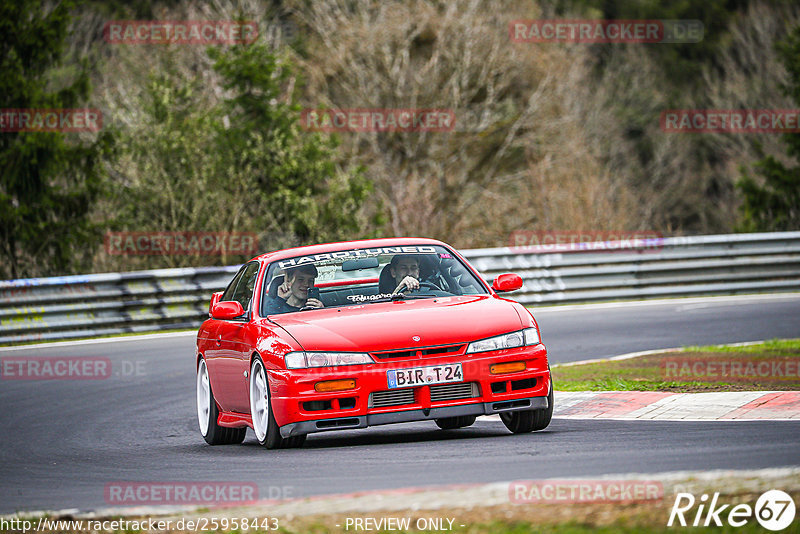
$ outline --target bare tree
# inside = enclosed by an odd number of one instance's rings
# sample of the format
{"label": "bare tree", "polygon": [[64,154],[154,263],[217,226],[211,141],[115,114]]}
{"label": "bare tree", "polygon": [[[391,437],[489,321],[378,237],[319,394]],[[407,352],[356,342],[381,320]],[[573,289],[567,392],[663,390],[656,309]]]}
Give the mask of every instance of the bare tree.
{"label": "bare tree", "polygon": [[585,48],[510,42],[508,27],[510,20],[542,16],[537,6],[524,2],[495,2],[490,9],[484,1],[432,2],[377,2],[362,0],[292,4],[296,18],[311,32],[309,54],[304,64],[308,78],[307,101],[313,107],[354,108],[444,108],[454,110],[457,123],[453,132],[341,133],[350,155],[365,163],[390,216],[387,231],[397,235],[428,235],[450,240],[462,246],[504,245],[511,230],[522,228],[586,228],[630,226],[631,196],[623,184],[606,171],[582,131],[585,121],[570,105],[578,70],[584,69]]}

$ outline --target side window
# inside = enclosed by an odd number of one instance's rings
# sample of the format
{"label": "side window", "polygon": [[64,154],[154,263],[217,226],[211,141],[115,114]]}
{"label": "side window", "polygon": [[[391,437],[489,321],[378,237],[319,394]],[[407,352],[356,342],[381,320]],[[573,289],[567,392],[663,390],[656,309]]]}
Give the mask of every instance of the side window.
{"label": "side window", "polygon": [[259,269],[259,262],[250,262],[245,268],[229,300],[237,301],[240,302],[244,310],[248,310],[253,293]]}
{"label": "side window", "polygon": [[232,296],[237,285],[243,273],[247,266],[243,266],[237,273],[227,287],[224,292],[220,300],[223,301],[229,301],[233,300]]}

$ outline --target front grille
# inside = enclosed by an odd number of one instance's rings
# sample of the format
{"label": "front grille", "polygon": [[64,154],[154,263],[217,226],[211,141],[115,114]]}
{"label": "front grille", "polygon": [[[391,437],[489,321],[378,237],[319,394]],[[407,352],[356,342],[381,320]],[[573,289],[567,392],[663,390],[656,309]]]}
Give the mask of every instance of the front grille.
{"label": "front grille", "polygon": [[507,389],[507,382],[505,381],[497,381],[499,382],[495,382],[491,383],[491,390],[493,394],[505,393]]}
{"label": "front grille", "polygon": [[357,418],[349,418],[345,419],[337,419],[317,421],[315,426],[320,429],[329,428],[345,427],[347,428],[358,427],[360,424],[360,420]]}
{"label": "front grille", "polygon": [[463,399],[477,397],[480,395],[478,385],[475,381],[468,383],[444,384],[430,386],[430,398],[432,402]]}
{"label": "front grille", "polygon": [[303,409],[307,411],[317,411],[332,410],[332,404],[330,400],[319,400],[317,401],[307,401],[303,403]]}
{"label": "front grille", "polygon": [[356,404],[356,397],[348,397],[344,398],[339,398],[339,405],[340,409],[350,409],[355,408]]}
{"label": "front grille", "polygon": [[465,346],[464,344],[414,349],[405,349],[396,351],[374,352],[370,354],[378,360],[410,359],[419,357],[424,358],[432,356],[453,355],[461,353]]}
{"label": "front grille", "polygon": [[414,389],[400,389],[398,390],[393,390],[374,392],[370,394],[369,407],[383,407],[404,405],[409,404],[413,404],[415,400]]}
{"label": "front grille", "polygon": [[512,391],[516,391],[526,389],[531,389],[536,387],[537,379],[535,378],[528,378],[524,379],[511,381],[511,387]]}
{"label": "front grille", "polygon": [[372,356],[380,360],[391,359],[395,359],[412,358],[416,356],[416,350],[404,350],[402,351],[397,351],[378,353],[372,353]]}
{"label": "front grille", "polygon": [[451,345],[453,346],[438,347],[427,349],[422,350],[422,355],[425,356],[433,355],[450,354],[456,354],[460,352],[464,345]]}

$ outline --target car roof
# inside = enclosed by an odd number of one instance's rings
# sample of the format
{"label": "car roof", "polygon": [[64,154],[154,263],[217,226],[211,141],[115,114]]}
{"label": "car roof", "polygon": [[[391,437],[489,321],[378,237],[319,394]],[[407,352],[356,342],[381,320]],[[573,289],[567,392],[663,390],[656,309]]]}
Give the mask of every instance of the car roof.
{"label": "car roof", "polygon": [[386,238],[340,242],[312,245],[291,248],[262,254],[250,260],[267,261],[271,261],[286,259],[303,255],[310,255],[328,253],[343,250],[361,248],[371,248],[397,246],[424,245],[432,245],[449,246],[438,240],[427,238],[417,238],[405,237],[403,238]]}

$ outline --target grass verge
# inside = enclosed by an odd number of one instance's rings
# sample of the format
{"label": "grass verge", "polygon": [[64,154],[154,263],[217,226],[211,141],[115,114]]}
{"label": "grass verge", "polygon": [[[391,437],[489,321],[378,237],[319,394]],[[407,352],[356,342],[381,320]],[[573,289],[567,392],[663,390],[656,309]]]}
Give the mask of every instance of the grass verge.
{"label": "grass verge", "polygon": [[[704,527],[705,513],[701,514],[699,527],[691,526],[699,509],[696,505],[684,515],[688,527],[680,527],[677,521],[670,528],[667,524],[676,498],[676,488],[665,487],[664,496],[656,500],[639,502],[555,503],[510,503],[489,505],[445,506],[429,509],[370,510],[371,505],[362,510],[304,514],[301,507],[288,514],[280,505],[260,509],[214,510],[181,516],[184,528],[178,527],[178,516],[157,516],[156,520],[172,519],[171,527],[158,531],[164,533],[193,532],[184,526],[191,520],[196,526],[204,517],[205,532],[243,533],[272,532],[287,534],[343,534],[355,532],[417,533],[428,532],[450,532],[462,534],[521,534],[545,532],[559,534],[656,532],[661,533],[688,532],[743,533],[766,532],[753,515],[747,517],[745,526],[733,527],[727,524],[727,511],[739,504],[754,506],[764,489],[748,488],[730,489],[721,482],[705,481],[695,490],[690,484],[682,489],[698,496],[719,493],[719,506],[728,505],[719,518],[723,526]],[[53,532],[85,534],[148,532],[145,530],[95,530],[59,529]],[[244,517],[262,527],[245,529],[221,527],[234,521],[243,522]],[[796,503],[800,498],[795,476],[792,488],[783,487]],[[798,532],[797,522],[783,532]],[[127,516],[129,520],[148,520],[141,516]],[[766,484],[762,484],[764,488],[773,489]],[[14,529],[5,532],[22,532]]]}
{"label": "grass verge", "polygon": [[773,340],[753,345],[741,346],[699,346],[687,347],[678,352],[667,352],[642,356],[623,360],[612,360],[569,366],[554,365],[552,371],[554,383],[558,391],[648,391],[687,392],[800,390],[800,377],[797,372],[800,367],[800,339]]}

